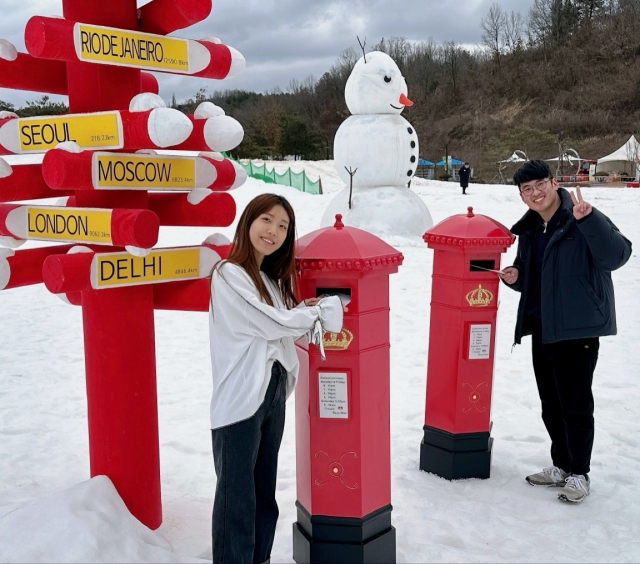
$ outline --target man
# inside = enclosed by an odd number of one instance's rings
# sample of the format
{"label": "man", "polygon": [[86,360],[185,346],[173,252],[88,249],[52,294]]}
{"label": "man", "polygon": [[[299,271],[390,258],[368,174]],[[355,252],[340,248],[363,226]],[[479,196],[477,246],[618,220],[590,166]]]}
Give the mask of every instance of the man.
{"label": "man", "polygon": [[631,244],[608,218],[583,199],[579,187],[574,194],[559,187],[547,164],[539,159],[525,163],[514,175],[514,182],[519,188],[521,199],[531,209],[510,229],[518,238],[517,256],[513,266],[504,268],[500,276],[507,285],[521,293],[515,329],[515,343],[519,344],[523,335],[532,335],[532,352],[533,366],[542,407],[542,418],[551,439],[552,466],[525,478],[533,486],[557,486],[559,500],[576,503],[583,501],[590,492],[589,472],[594,433],[592,381],[599,351],[599,337],[616,334],[614,295],[611,272],[625,264],[631,253]]}
{"label": "man", "polygon": [[465,162],[463,167],[459,171],[460,185],[462,189],[462,195],[466,194],[466,188],[468,187],[471,174],[471,170],[468,162]]}

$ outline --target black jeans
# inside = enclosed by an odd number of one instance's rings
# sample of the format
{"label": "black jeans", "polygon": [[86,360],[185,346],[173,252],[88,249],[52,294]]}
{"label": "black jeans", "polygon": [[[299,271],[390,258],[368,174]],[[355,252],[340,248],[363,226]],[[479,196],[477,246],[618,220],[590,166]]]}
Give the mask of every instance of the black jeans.
{"label": "black jeans", "polygon": [[597,363],[599,347],[599,338],[592,338],[569,340],[548,344],[542,344],[540,327],[536,326],[532,335],[532,348],[533,366],[542,407],[542,418],[551,439],[551,456],[553,464],[568,473],[586,475],[590,470],[590,462],[594,438],[594,401],[592,391],[593,374]]}
{"label": "black jeans", "polygon": [[279,513],[275,497],[278,454],[284,429],[286,390],[286,371],[277,360],[273,365],[270,382],[263,403],[255,414],[248,419],[212,431],[213,454],[217,480],[212,522],[213,564],[259,564],[269,560]]}

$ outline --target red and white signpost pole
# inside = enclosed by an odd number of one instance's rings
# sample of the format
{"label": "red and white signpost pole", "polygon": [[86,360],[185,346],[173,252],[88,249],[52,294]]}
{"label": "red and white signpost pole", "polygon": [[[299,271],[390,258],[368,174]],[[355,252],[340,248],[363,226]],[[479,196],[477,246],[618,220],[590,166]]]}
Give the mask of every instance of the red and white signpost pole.
{"label": "red and white signpost pole", "polygon": [[235,120],[204,105],[195,116],[187,117],[144,92],[157,92],[157,82],[148,70],[211,78],[230,77],[244,69],[244,57],[218,40],[191,40],[163,36],[206,18],[211,8],[211,0],[153,0],[138,10],[136,0],[113,0],[106,2],[63,0],[63,18],[31,17],[24,32],[28,54],[21,54],[5,41],[0,42],[0,86],[68,94],[71,114],[21,119],[5,112],[0,118],[0,154],[49,152],[41,165],[10,165],[0,160],[0,203],[58,195],[71,196],[65,208],[0,204],[0,242],[12,247],[30,239],[82,244],[21,251],[0,251],[0,290],[44,281],[51,291],[62,294],[83,309],[91,477],[102,473],[110,477],[132,514],[150,528],[157,528],[162,521],[161,507],[153,308],[207,311],[209,286],[206,282],[215,261],[226,255],[225,242],[184,248],[154,250],[160,225],[228,226],[235,217],[235,201],[226,191],[240,185],[247,176],[238,166],[210,152],[197,157],[168,157],[135,153],[139,150],[185,146],[198,151],[218,151],[233,148],[242,140],[242,128]]}

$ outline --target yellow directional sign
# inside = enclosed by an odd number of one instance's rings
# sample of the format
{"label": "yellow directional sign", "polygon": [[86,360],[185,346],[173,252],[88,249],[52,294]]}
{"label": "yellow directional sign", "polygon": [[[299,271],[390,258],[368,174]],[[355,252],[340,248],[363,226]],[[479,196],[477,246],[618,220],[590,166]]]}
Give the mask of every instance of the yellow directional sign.
{"label": "yellow directional sign", "polygon": [[95,189],[116,187],[123,188],[158,189],[162,188],[173,189],[191,189],[196,187],[196,166],[194,157],[172,157],[149,155],[140,155],[101,153],[94,153],[92,163],[93,185]]}
{"label": "yellow directional sign", "polygon": [[21,152],[43,152],[54,147],[61,142],[73,141],[83,148],[117,149],[123,147],[122,124],[119,112],[102,112],[98,113],[52,116],[17,119],[17,125]]}
{"label": "yellow directional sign", "polygon": [[27,239],[50,240],[72,242],[80,242],[111,243],[111,210],[82,210],[75,208],[51,208],[26,206],[26,233],[23,237]]}
{"label": "yellow directional sign", "polygon": [[110,287],[127,286],[157,282],[200,278],[200,248],[183,248],[181,249],[165,249],[154,251],[143,257],[134,256],[125,252],[98,254],[93,261],[91,278],[93,287],[97,289]]}
{"label": "yellow directional sign", "polygon": [[74,27],[74,44],[77,56],[81,61],[96,62],[121,66],[128,66],[142,69],[178,71],[189,73],[189,40],[174,38],[107,27],[77,23]]}

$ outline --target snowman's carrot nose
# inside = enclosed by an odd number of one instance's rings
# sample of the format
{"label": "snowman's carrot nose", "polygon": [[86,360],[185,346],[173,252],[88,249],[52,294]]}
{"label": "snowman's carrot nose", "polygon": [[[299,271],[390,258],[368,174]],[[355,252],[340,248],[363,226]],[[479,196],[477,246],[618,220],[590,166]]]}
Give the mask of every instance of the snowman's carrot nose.
{"label": "snowman's carrot nose", "polygon": [[399,99],[400,104],[404,105],[405,106],[412,106],[413,104],[413,102],[403,93],[401,93]]}

